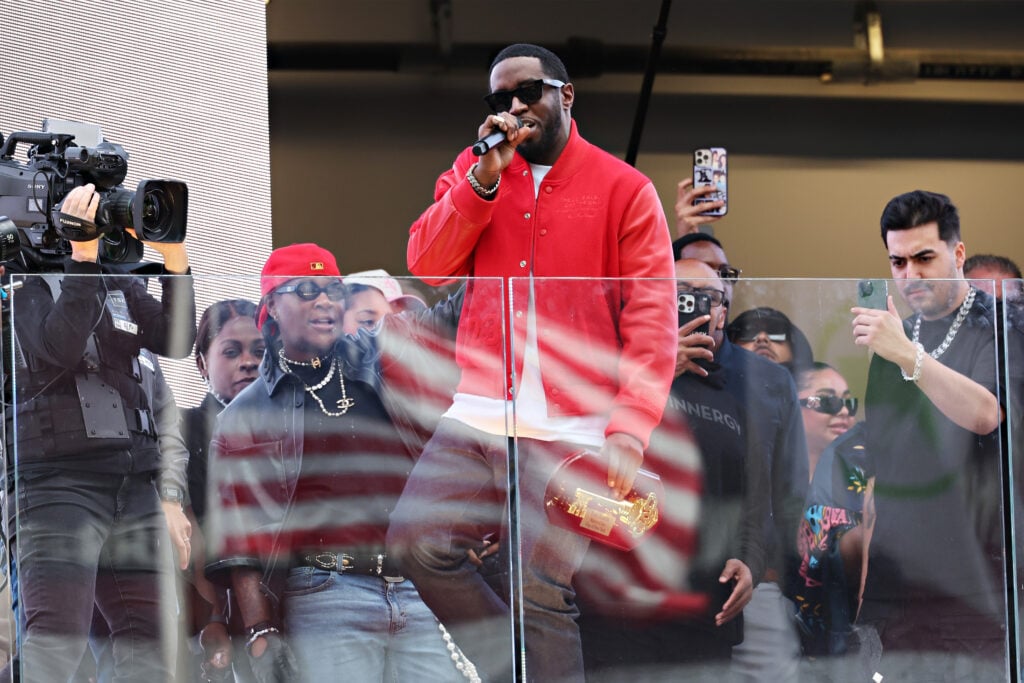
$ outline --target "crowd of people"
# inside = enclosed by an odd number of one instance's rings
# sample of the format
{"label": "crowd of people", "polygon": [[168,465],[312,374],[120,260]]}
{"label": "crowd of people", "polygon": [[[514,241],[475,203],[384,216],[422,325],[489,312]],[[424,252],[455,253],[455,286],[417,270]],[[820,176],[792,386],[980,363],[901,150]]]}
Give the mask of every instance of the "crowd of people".
{"label": "crowd of people", "polygon": [[[382,270],[345,274],[330,251],[309,242],[274,249],[261,270],[259,301],[227,297],[197,315],[185,243],[159,243],[161,297],[149,293],[145,279],[102,264],[97,240],[73,242],[63,273],[36,274],[9,263],[7,275],[26,275],[13,322],[7,470],[15,655],[1,674],[44,683],[59,681],[532,681],[999,681],[1008,678],[1009,620],[1005,456],[1024,381],[1005,358],[1018,352],[1020,270],[1005,257],[967,256],[956,207],[946,195],[919,190],[895,196],[881,211],[881,236],[895,286],[881,306],[849,305],[849,338],[863,353],[866,394],[853,396],[851,370],[816,354],[817,330],[802,329],[772,300],[734,312],[745,283],[711,229],[722,203],[687,178],[678,185],[675,241],[653,184],[643,174],[584,140],[572,115],[574,87],[560,58],[540,46],[515,43],[494,57],[480,136],[501,135],[484,154],[465,149],[436,181],[433,201],[409,229],[407,268],[425,283],[452,292],[431,305]],[[200,405],[178,411],[156,358],[191,355],[208,390]],[[95,221],[98,195],[88,184],[70,191],[58,211],[70,220]],[[580,456],[598,476],[574,487],[564,508],[551,490]],[[682,298],[706,302],[706,313],[683,317]],[[636,494],[652,472],[660,479],[658,493]],[[617,533],[636,536],[626,551],[610,541]]]}

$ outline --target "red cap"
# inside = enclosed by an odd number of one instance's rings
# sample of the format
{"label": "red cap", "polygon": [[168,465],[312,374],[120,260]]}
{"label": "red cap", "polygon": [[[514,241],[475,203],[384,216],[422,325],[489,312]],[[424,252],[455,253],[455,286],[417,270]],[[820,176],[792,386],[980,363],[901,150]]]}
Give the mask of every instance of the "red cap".
{"label": "red cap", "polygon": [[261,330],[268,316],[264,301],[268,294],[291,279],[312,276],[342,276],[332,252],[312,243],[302,243],[291,245],[274,250],[268,258],[261,272],[261,300],[257,316],[257,325]]}

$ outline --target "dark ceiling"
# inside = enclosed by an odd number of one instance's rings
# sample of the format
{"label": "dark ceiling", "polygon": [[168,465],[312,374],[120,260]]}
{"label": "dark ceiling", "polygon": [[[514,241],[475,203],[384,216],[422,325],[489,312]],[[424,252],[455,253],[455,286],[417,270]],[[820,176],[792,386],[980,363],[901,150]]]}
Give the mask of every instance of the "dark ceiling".
{"label": "dark ceiling", "polygon": [[513,4],[466,0],[268,0],[268,65],[272,71],[462,72],[479,70],[500,47],[517,40],[541,43],[560,53],[575,78],[621,73],[634,74],[645,71],[658,18],[665,14],[664,43],[658,62],[658,73],[772,76],[816,76],[827,82],[868,82],[937,79],[1024,81],[1024,2],[906,0],[898,2],[798,0],[719,0],[715,2],[656,0],[521,0]]}

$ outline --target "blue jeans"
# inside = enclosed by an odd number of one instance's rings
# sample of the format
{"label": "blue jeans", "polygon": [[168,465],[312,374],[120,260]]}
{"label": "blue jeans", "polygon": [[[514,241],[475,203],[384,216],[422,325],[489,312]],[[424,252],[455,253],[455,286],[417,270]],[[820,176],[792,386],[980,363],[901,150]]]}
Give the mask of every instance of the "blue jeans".
{"label": "blue jeans", "polygon": [[751,682],[794,683],[799,680],[800,643],[795,618],[796,609],[792,602],[784,596],[776,582],[764,581],[754,589],[752,598],[743,611],[744,624],[743,641],[732,649],[732,671],[740,680]]}
{"label": "blue jeans", "polygon": [[344,680],[395,683],[410,681],[457,683],[464,680],[450,656],[435,618],[410,581],[392,582],[375,576],[336,572],[308,567],[297,567],[290,570],[283,596],[284,632],[299,662],[301,680],[311,682]]}
{"label": "blue jeans", "polygon": [[[507,586],[499,593],[466,557],[467,549],[478,548],[485,535],[500,530],[502,546],[509,550],[508,437],[487,434],[450,419],[443,419],[416,464],[392,516],[388,536],[388,550],[416,585],[424,599],[487,681],[512,679],[513,617],[511,589]],[[584,537],[548,524],[543,499],[547,483],[556,466],[575,448],[566,444],[518,439],[516,465],[518,548],[511,548],[512,556],[521,558],[522,620],[515,619],[522,629],[525,654],[524,679],[541,683],[583,682],[583,667],[574,591],[570,584],[590,542]]]}
{"label": "blue jeans", "polygon": [[167,529],[151,473],[123,475],[53,470],[19,475],[17,484],[18,525],[16,557],[20,598],[25,627],[20,655],[21,681],[47,683],[66,680],[76,671],[85,653],[95,605],[110,628],[112,646],[114,682],[143,681],[158,683],[171,680],[166,635],[161,627],[160,576],[172,568]]}

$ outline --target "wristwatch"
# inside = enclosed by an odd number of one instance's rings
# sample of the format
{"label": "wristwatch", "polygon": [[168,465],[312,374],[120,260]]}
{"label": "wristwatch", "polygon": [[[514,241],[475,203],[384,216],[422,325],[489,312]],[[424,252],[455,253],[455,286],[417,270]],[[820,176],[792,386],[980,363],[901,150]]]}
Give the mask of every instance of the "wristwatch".
{"label": "wristwatch", "polygon": [[179,488],[175,486],[164,485],[159,488],[159,495],[162,501],[167,502],[172,502],[180,504],[184,504],[184,492]]}

